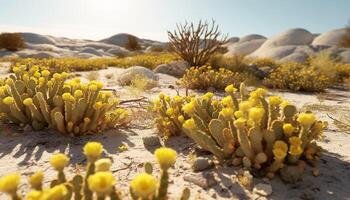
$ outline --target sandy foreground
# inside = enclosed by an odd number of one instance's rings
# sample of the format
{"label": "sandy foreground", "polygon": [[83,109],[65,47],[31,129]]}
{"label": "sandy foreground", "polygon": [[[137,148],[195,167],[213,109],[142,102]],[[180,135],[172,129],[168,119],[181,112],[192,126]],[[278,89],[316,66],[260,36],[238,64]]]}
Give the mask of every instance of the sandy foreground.
{"label": "sandy foreground", "polygon": [[[305,174],[303,180],[294,184],[284,184],[278,176],[272,180],[258,178],[254,178],[253,186],[259,183],[271,184],[273,192],[270,196],[264,197],[242,187],[233,176],[237,174],[237,169],[232,167],[218,166],[195,174],[191,168],[190,161],[191,154],[196,145],[189,139],[183,136],[174,137],[167,141],[166,145],[175,149],[179,155],[174,169],[170,171],[171,175],[170,194],[171,200],[179,197],[184,187],[191,188],[191,199],[350,199],[350,135],[345,128],[342,128],[328,116],[341,120],[349,118],[350,104],[350,93],[343,90],[331,89],[321,94],[311,94],[284,92],[270,90],[271,94],[281,95],[285,99],[291,101],[301,109],[312,109],[317,115],[321,119],[329,122],[329,126],[324,135],[325,137],[317,143],[325,149],[319,164],[321,173],[318,177],[314,177],[309,169]],[[49,159],[52,154],[59,152],[65,153],[71,157],[71,164],[67,169],[67,174],[82,171],[86,160],[82,152],[83,145],[88,141],[99,141],[105,146],[106,156],[113,159],[112,171],[117,179],[117,185],[122,192],[127,193],[129,182],[138,173],[143,172],[143,163],[147,161],[155,162],[152,152],[158,147],[145,147],[142,141],[142,137],[157,135],[157,130],[152,127],[152,118],[147,111],[143,110],[135,114],[134,121],[130,127],[126,129],[112,130],[100,135],[72,138],[62,136],[52,131],[33,132],[29,131],[22,131],[17,128],[2,124],[0,135],[0,177],[11,172],[20,172],[23,184],[20,188],[22,192],[29,189],[24,184],[28,175],[34,172],[41,170],[45,172],[45,180],[47,184],[56,175],[49,163]],[[138,98],[131,94],[130,89],[118,85],[117,76],[124,70],[117,68],[110,68],[94,72],[82,72],[75,73],[84,78],[89,78],[94,73],[98,80],[103,81],[108,89],[115,89],[122,100]],[[141,94],[149,100],[154,99],[160,91],[170,95],[175,95],[176,91],[168,86],[174,86],[177,79],[170,76],[160,74],[159,86]],[[7,67],[0,67],[0,77],[6,76],[8,72]],[[145,102],[141,104],[135,103],[124,105],[135,107],[148,106]],[[123,151],[118,150],[121,145],[127,146],[129,150]],[[5,195],[0,195],[0,199],[6,199]],[[159,168],[155,165],[155,175]]]}

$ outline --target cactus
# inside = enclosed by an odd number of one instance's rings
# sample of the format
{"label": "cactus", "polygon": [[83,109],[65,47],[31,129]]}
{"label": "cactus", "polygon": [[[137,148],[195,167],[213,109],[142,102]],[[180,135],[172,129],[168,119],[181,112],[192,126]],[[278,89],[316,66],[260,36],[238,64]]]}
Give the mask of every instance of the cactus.
{"label": "cactus", "polygon": [[[50,162],[52,166],[58,173],[58,178],[52,181],[49,187],[43,188],[44,176],[42,172],[38,172],[30,176],[29,181],[32,191],[26,193],[26,199],[44,199],[81,200],[96,199],[100,200],[105,199],[116,200],[129,199],[127,194],[122,195],[115,183],[115,179],[110,171],[111,161],[106,158],[101,158],[103,147],[100,143],[94,142],[89,142],[84,147],[84,153],[88,159],[87,170],[85,177],[79,174],[75,174],[69,181],[64,172],[69,160],[69,158],[63,154],[56,154],[51,157]],[[131,198],[136,200],[151,199],[158,200],[169,199],[167,192],[170,179],[168,169],[174,165],[177,155],[174,150],[167,148],[160,148],[156,150],[155,155],[161,169],[161,175],[158,181],[152,174],[152,165],[149,163],[145,163],[145,169],[147,173],[140,174],[131,181],[130,194]],[[0,191],[8,194],[10,199],[17,200],[24,199],[17,190],[20,183],[20,175],[16,174],[11,174],[0,178]],[[185,200],[189,199],[190,195],[189,189],[185,188],[178,199]]]}
{"label": "cactus", "polygon": [[40,69],[40,67],[34,66],[27,70],[25,66],[12,68],[16,75],[12,75],[0,84],[1,88],[0,96],[1,100],[0,107],[0,111],[4,113],[9,120],[22,126],[28,125],[32,126],[36,131],[47,127],[55,129],[64,134],[71,135],[79,135],[91,133],[95,133],[107,128],[113,128],[119,125],[126,125],[129,121],[128,112],[118,107],[118,102],[113,96],[111,92],[102,91],[103,83],[96,81],[92,81],[88,84],[84,84],[77,78],[67,81],[69,75],[65,73],[60,74],[56,73],[51,76],[49,71]]}
{"label": "cactus", "polygon": [[314,115],[310,112],[302,113],[298,113],[296,107],[283,100],[278,96],[271,96],[266,100],[266,90],[259,88],[253,91],[249,94],[245,91],[245,87],[242,83],[238,96],[234,93],[238,90],[231,85],[226,87],[227,96],[220,101],[211,95],[206,94],[200,97],[193,97],[190,102],[183,106],[187,120],[183,122],[183,132],[197,143],[203,148],[211,152],[220,159],[232,160],[233,165],[243,165],[245,168],[259,170],[270,178],[284,166],[298,165],[303,160],[315,167],[320,154],[320,148],[313,142],[321,136],[323,130],[327,125],[325,122],[317,121]]}

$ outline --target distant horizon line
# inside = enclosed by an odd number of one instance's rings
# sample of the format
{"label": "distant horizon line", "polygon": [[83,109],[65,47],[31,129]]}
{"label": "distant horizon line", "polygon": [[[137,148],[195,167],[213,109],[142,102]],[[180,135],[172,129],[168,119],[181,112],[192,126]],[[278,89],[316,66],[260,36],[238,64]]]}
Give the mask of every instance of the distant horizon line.
{"label": "distant horizon line", "polygon": [[[59,38],[63,38],[80,40],[99,41],[112,37],[119,34],[127,34],[135,36],[140,39],[151,40],[161,42],[168,42],[168,40],[158,39],[154,39],[154,37],[140,36],[137,35],[137,34],[125,32],[120,32],[113,34],[111,34],[108,36],[84,36],[79,37],[74,35],[82,35],[79,33],[67,33],[69,32],[63,33],[64,32],[59,31],[55,33],[51,31],[47,30],[34,30],[37,28],[28,28],[29,30],[27,31],[20,28],[21,30],[17,29],[18,27],[13,29],[8,27],[11,27],[9,26],[1,26],[0,24],[0,33],[31,33],[41,35],[54,37]],[[240,38],[249,35],[255,34],[263,36],[267,38],[269,38],[292,29],[303,29],[308,31],[313,34],[320,34],[331,31],[345,28],[346,27],[342,27],[334,28],[324,32],[312,32],[305,28],[297,27],[293,28],[290,28],[286,30],[282,31],[279,31],[278,33],[266,35],[259,33],[255,33],[243,34],[239,36],[237,35],[233,36],[233,35],[228,34],[228,39],[236,37]],[[8,29],[6,28],[11,29],[8,31],[3,29]],[[222,33],[223,35],[226,33]]]}

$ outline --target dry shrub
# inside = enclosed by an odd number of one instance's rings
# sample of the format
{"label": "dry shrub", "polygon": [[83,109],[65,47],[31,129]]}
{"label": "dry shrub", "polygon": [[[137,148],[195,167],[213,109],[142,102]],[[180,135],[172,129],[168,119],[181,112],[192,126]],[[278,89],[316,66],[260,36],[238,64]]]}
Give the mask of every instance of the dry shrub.
{"label": "dry shrub", "polygon": [[125,45],[125,48],[131,51],[133,51],[140,50],[141,48],[136,37],[131,35],[128,36],[128,41]]}
{"label": "dry shrub", "polygon": [[346,30],[347,28],[347,34],[342,37],[339,44],[337,45],[340,47],[346,48],[350,48],[350,22],[349,20],[349,25],[348,23]]}
{"label": "dry shrub", "polygon": [[171,48],[184,60],[188,62],[192,66],[197,66],[199,67],[205,65],[212,56],[221,49],[222,45],[226,43],[227,36],[221,37],[221,33],[219,29],[218,25],[216,25],[214,19],[211,23],[199,21],[197,25],[192,24],[194,23],[177,24],[177,29],[172,32],[168,30],[168,36],[170,43]]}
{"label": "dry shrub", "polygon": [[25,44],[23,39],[20,33],[1,33],[0,36],[0,49],[5,49],[9,51],[17,51],[21,49],[25,48]]}

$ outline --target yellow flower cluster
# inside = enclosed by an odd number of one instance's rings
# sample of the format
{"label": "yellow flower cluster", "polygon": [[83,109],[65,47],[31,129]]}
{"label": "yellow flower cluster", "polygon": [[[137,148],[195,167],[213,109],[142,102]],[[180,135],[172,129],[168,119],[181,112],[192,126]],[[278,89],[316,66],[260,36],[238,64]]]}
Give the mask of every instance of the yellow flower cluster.
{"label": "yellow flower cluster", "polygon": [[242,82],[249,78],[249,74],[243,73],[233,72],[224,68],[220,68],[219,70],[214,69],[210,66],[203,66],[198,68],[194,67],[189,68],[181,79],[180,78],[179,84],[186,88],[190,89],[194,89],[205,90],[211,87],[220,90],[224,90],[228,85],[232,84],[232,87],[228,87],[227,90],[234,92],[235,90],[234,86],[238,86]]}
{"label": "yellow flower cluster", "polygon": [[[110,159],[104,158],[99,159],[103,148],[102,144],[95,142],[88,142],[83,149],[85,154],[89,160],[85,177],[79,174],[75,174],[72,180],[66,180],[64,172],[64,167],[68,164],[69,158],[63,154],[56,154],[51,157],[50,162],[53,168],[58,171],[58,178],[52,181],[49,188],[43,188],[44,176],[43,172],[37,172],[29,177],[29,183],[32,190],[25,195],[25,199],[30,200],[56,200],[71,199],[73,195],[77,199],[125,199],[115,187],[116,179],[110,170],[112,164]],[[154,154],[162,170],[159,181],[153,174],[142,173],[134,177],[130,184],[130,194],[132,198],[153,199],[167,199],[167,189],[169,182],[169,176],[167,170],[174,165],[177,155],[176,151],[165,147],[156,150]],[[13,199],[23,199],[17,190],[20,183],[20,175],[16,173],[4,176],[0,178],[0,192],[6,193]],[[98,159],[92,161],[91,156]]]}
{"label": "yellow flower cluster", "polygon": [[[161,64],[165,64],[178,59],[178,58],[175,54],[167,53],[151,53],[147,54],[142,54],[128,57],[118,58],[97,58],[93,59],[71,58],[55,58],[41,59],[29,58],[16,60],[16,61],[13,67],[13,71],[19,71],[19,66],[24,65],[32,67],[33,66],[40,66],[53,72],[63,72],[82,71],[86,71],[103,69],[114,66],[125,68],[132,66],[143,66],[152,69]],[[43,76],[49,76],[49,71],[45,71]]]}

